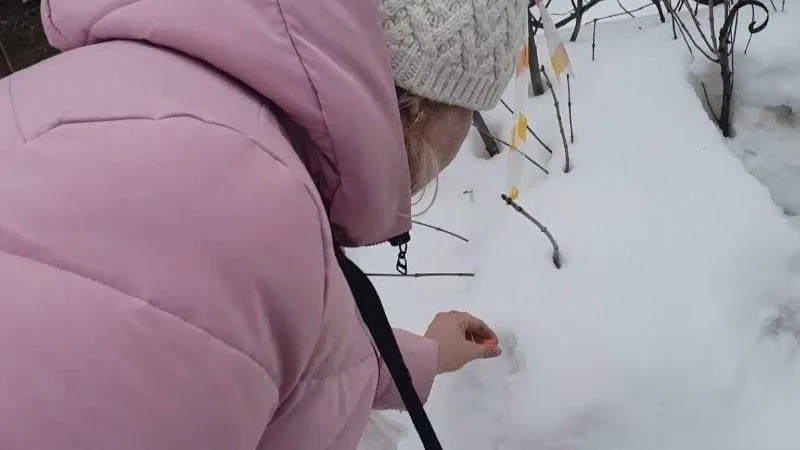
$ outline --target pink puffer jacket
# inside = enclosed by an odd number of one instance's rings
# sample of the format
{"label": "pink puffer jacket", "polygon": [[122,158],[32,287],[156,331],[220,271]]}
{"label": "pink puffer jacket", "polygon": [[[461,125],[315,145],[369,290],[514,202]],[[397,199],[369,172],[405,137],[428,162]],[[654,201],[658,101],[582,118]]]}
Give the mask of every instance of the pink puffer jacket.
{"label": "pink puffer jacket", "polygon": [[[43,16],[50,41],[67,52],[0,82],[0,436],[2,450],[303,450],[356,448],[371,409],[402,407],[388,372],[380,364],[333,253],[334,240],[352,247],[380,242],[409,230],[409,181],[392,78],[376,0],[43,0]],[[398,339],[421,397],[428,397],[438,356],[435,342],[398,330]]]}

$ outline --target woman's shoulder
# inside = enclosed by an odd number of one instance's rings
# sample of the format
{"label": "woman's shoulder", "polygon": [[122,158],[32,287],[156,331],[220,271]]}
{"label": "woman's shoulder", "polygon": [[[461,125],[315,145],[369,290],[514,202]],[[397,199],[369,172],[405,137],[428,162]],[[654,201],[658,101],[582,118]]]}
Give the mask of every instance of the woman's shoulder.
{"label": "woman's shoulder", "polygon": [[[267,350],[273,345],[269,337],[289,326],[297,328],[297,345],[313,347],[318,330],[303,330],[308,317],[322,316],[333,245],[324,207],[307,170],[262,104],[250,93],[206,67],[164,51],[133,43],[113,42],[68,52],[7,80],[10,96],[0,100],[0,114],[7,114],[14,127],[0,132],[0,161],[2,212],[0,248],[35,249],[37,258],[124,292],[134,298],[145,297],[153,307],[167,311],[214,335],[248,355],[257,355],[264,367],[276,367]],[[102,59],[110,66],[90,77],[89,63]]]}

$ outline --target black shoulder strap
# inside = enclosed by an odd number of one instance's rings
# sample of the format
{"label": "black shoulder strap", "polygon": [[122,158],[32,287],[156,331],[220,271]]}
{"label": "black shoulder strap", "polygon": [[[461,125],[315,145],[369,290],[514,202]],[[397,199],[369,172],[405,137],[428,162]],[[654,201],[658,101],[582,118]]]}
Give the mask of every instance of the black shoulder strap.
{"label": "black shoulder strap", "polygon": [[413,385],[411,376],[405,363],[377,292],[370,280],[344,253],[340,248],[336,247],[336,256],[340,266],[347,280],[363,320],[367,326],[380,354],[388,368],[414,425],[421,439],[425,450],[442,450],[441,445]]}

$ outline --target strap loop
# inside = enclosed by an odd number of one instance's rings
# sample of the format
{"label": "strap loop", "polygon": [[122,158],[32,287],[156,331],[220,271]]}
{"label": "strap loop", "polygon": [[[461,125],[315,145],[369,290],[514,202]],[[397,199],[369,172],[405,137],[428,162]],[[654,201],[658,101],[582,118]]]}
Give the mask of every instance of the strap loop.
{"label": "strap loop", "polygon": [[408,268],[406,255],[407,253],[407,244],[402,244],[398,246],[398,254],[396,266],[396,270],[403,275],[408,275]]}
{"label": "strap loop", "polygon": [[407,257],[408,243],[410,240],[410,233],[405,233],[388,240],[392,246],[398,247],[398,253],[396,265],[396,269],[399,274],[404,275],[408,275],[408,268]]}

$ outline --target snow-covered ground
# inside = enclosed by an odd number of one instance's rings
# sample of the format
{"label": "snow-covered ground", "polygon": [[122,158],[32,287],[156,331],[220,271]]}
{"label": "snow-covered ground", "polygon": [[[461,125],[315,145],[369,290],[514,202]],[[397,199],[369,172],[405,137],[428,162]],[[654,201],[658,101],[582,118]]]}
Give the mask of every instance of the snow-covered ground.
{"label": "snow-covered ground", "polygon": [[800,19],[796,5],[790,5],[791,10],[781,14],[772,14],[768,28],[763,33],[755,36],[747,54],[737,54],[737,94],[734,121],[736,137],[730,144],[735,154],[741,158],[748,170],[769,188],[777,205],[781,207],[790,218],[790,222],[800,232],[800,29],[797,24]]}
{"label": "snow-covered ground", "polygon": [[[591,27],[585,27],[578,42],[568,45],[576,76],[572,81],[576,143],[570,147],[574,170],[562,174],[563,152],[550,94],[529,100],[527,108],[534,129],[554,151],[552,158],[530,138],[524,150],[549,168],[549,176],[528,164],[520,204],[546,224],[560,244],[565,265],[559,270],[552,265],[550,244],[535,226],[500,201],[507,180],[505,154],[490,160],[480,157],[482,144],[474,129],[457,160],[441,177],[436,202],[420,219],[470,238],[468,242],[416,225],[408,254],[411,272],[475,272],[475,277],[374,278],[394,325],[422,332],[436,311],[456,309],[472,311],[500,330],[504,356],[471,364],[459,373],[439,377],[427,409],[446,449],[561,450],[786,450],[800,448],[800,348],[793,334],[800,322],[792,313],[800,303],[800,239],[782,212],[800,213],[800,171],[798,118],[787,111],[800,109],[800,15],[788,6],[786,13],[773,15],[766,30],[754,38],[747,55],[737,59],[736,140],[725,140],[708,117],[692,85],[691,62],[683,42],[673,40],[670,23],[661,24],[656,16],[597,24],[597,61],[591,62]],[[356,258],[368,272],[393,272],[395,253],[389,246],[354,251]],[[495,135],[507,138],[511,116],[500,108],[485,115]],[[399,449],[420,449],[416,434],[404,414],[388,414],[407,429]],[[566,104],[566,85],[556,86],[563,109]]]}

